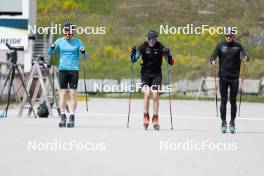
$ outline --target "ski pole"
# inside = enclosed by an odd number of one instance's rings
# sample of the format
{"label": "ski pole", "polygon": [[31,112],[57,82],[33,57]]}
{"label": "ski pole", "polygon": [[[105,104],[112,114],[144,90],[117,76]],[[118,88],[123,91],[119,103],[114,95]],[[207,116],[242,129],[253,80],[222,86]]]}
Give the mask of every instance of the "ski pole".
{"label": "ski pole", "polygon": [[[55,52],[54,54],[53,51],[55,48],[55,44],[52,43],[50,46],[51,51],[51,55],[52,69],[52,93],[53,99],[51,105],[53,107],[55,103],[54,104],[55,100],[55,63],[54,56]],[[39,56],[36,61],[38,62],[39,58]]]}
{"label": "ski pole", "polygon": [[245,68],[246,64],[245,66],[245,62],[244,60],[242,65],[241,80],[241,84],[240,93],[239,108],[238,113],[238,117],[240,117],[240,113],[242,100],[243,92],[243,86],[244,80]]}
{"label": "ski pole", "polygon": [[[131,73],[130,77],[131,76],[130,80],[130,84],[129,91],[130,91],[129,96],[129,106],[128,115],[127,124],[127,128],[129,128],[130,116],[131,106],[132,92],[133,79],[134,75],[134,63],[131,63],[131,71],[130,75]],[[133,59],[134,61],[135,59],[135,54],[132,55]]]}
{"label": "ski pole", "polygon": [[215,97],[216,109],[217,117],[218,119],[218,113],[219,115],[218,110],[218,99],[217,90],[218,92],[217,83],[217,73],[216,64],[214,67],[214,73],[215,87]]}
{"label": "ski pole", "polygon": [[[169,60],[168,56],[166,56],[167,64],[166,65],[166,69],[167,73],[166,74],[167,80],[167,84],[171,86],[170,77],[170,71]],[[172,119],[172,113],[171,98],[171,91],[169,91],[169,103],[170,115],[171,129],[172,131],[173,129],[173,119],[172,121],[173,117]]]}
{"label": "ski pole", "polygon": [[52,80],[53,78],[52,83],[53,97],[53,103],[52,107],[55,103],[54,104],[55,100],[55,66],[54,59],[54,55],[52,55],[52,59],[53,65],[52,67],[53,71],[53,75]]}
{"label": "ski pole", "polygon": [[85,92],[86,102],[86,109],[88,113],[88,98],[87,93],[86,80],[85,72],[85,68],[83,65],[83,69],[84,81]]}

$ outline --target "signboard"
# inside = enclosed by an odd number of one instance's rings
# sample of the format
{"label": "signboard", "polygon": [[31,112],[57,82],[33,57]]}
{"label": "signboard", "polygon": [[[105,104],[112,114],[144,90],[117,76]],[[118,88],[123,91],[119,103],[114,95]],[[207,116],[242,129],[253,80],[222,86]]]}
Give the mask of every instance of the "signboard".
{"label": "signboard", "polygon": [[[32,37],[30,40],[29,37],[33,35],[28,30],[28,25],[32,26],[36,25],[36,0],[0,0],[0,55],[6,54],[7,50],[6,43],[8,43],[12,46],[24,46],[24,51],[19,52],[18,61],[20,64],[24,63],[24,72],[29,72],[31,67],[33,48],[34,47]],[[6,58],[0,57],[0,61],[4,62]]]}
{"label": "signboard", "polygon": [[22,0],[0,0],[1,4],[0,9],[0,15],[22,15],[23,7]]}
{"label": "signboard", "polygon": [[[24,49],[27,50],[28,48],[28,31],[26,30],[19,29],[7,27],[1,27],[0,25],[0,50],[7,50],[6,43],[10,44],[12,46],[24,46]],[[11,34],[13,35],[10,35]]]}

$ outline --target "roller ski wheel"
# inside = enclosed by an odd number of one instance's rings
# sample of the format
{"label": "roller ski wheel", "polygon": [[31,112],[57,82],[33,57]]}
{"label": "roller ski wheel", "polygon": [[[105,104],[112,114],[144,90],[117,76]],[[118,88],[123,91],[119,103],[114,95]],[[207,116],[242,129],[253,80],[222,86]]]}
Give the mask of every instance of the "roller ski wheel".
{"label": "roller ski wheel", "polygon": [[158,131],[160,128],[158,121],[158,115],[153,115],[152,121],[154,129]]}
{"label": "roller ski wheel", "polygon": [[160,128],[159,125],[155,125],[153,126],[155,130],[159,131]]}
{"label": "roller ski wheel", "polygon": [[232,135],[233,134],[235,133],[235,125],[234,121],[231,121],[229,125],[229,129]]}
{"label": "roller ski wheel", "polygon": [[75,123],[75,119],[74,115],[70,115],[69,122],[68,120],[67,127],[69,128],[73,128]]}
{"label": "roller ski wheel", "polygon": [[147,130],[149,125],[149,113],[144,113],[143,124],[145,130]]}
{"label": "roller ski wheel", "polygon": [[0,119],[2,119],[6,118],[5,114],[4,113],[0,113]]}
{"label": "roller ski wheel", "polygon": [[222,121],[221,129],[222,133],[226,133],[227,131],[227,125],[226,121]]}
{"label": "roller ski wheel", "polygon": [[66,116],[64,113],[62,116],[61,114],[61,119],[59,123],[59,127],[61,128],[66,127]]}

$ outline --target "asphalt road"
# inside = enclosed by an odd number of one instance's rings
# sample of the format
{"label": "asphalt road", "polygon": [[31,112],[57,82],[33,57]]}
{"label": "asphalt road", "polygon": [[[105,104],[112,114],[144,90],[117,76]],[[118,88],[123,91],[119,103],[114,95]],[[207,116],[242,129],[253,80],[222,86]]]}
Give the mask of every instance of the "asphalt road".
{"label": "asphalt road", "polygon": [[236,122],[237,134],[221,134],[220,129],[220,120],[216,118],[214,102],[200,101],[172,101],[174,130],[170,130],[169,104],[167,100],[160,100],[160,131],[154,131],[152,126],[146,131],[142,127],[143,100],[132,100],[130,126],[126,129],[128,105],[128,100],[122,99],[92,99],[89,103],[89,113],[85,112],[85,102],[80,102],[76,113],[77,119],[76,127],[71,129],[63,128],[58,128],[58,118],[40,119],[17,117],[17,109],[10,109],[8,118],[0,119],[0,176],[51,176],[55,175],[102,176],[144,176],[148,175],[155,176],[203,176],[207,175],[224,176],[259,176],[264,175],[264,119],[263,115],[264,104],[242,103],[241,116]]}

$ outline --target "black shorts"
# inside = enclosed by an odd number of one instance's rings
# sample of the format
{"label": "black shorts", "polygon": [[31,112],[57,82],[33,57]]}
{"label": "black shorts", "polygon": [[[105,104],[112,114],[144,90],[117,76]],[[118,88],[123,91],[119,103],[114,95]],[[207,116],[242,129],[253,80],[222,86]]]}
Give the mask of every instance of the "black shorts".
{"label": "black shorts", "polygon": [[59,73],[59,79],[60,89],[68,89],[68,84],[70,89],[77,89],[78,83],[79,71],[71,70],[73,71],[69,70],[60,70]]}
{"label": "black shorts", "polygon": [[147,86],[152,87],[153,90],[159,90],[159,89],[161,86],[162,79],[162,75],[161,73],[155,74],[150,74],[142,72],[141,75],[141,81],[143,86]]}

